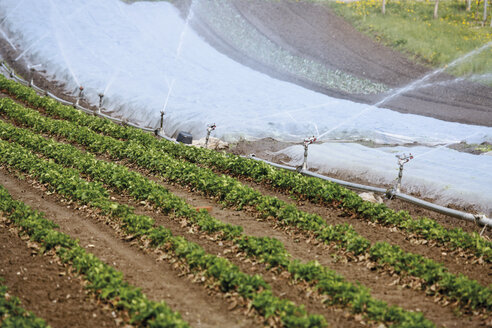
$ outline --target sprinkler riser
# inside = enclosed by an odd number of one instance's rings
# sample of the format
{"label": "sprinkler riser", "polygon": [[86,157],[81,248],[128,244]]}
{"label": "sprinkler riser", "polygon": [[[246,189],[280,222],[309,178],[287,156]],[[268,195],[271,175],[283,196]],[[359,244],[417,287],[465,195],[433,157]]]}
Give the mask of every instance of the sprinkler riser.
{"label": "sprinkler riser", "polygon": [[98,112],[99,114],[101,111],[103,102],[104,94],[100,93],[99,95],[100,101],[99,99]]}
{"label": "sprinkler riser", "polygon": [[207,127],[207,133],[205,143],[205,148],[208,148],[209,137],[210,137],[212,131],[215,130],[216,126],[215,123],[212,124]]}
{"label": "sprinkler riser", "polygon": [[79,93],[76,100],[73,104],[73,106],[75,109],[78,105],[79,106],[80,101],[83,96],[83,91],[84,89],[81,85],[79,88]]}

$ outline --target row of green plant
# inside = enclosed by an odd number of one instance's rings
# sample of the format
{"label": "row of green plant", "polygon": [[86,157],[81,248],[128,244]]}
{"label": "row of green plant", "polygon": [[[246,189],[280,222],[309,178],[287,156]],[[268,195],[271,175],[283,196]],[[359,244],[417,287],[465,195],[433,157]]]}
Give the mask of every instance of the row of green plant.
{"label": "row of green plant", "polygon": [[40,243],[43,252],[54,249],[63,262],[71,264],[72,268],[81,274],[88,283],[86,287],[94,292],[99,299],[112,303],[117,308],[127,311],[133,324],[152,327],[189,327],[177,312],[173,312],[164,302],[152,302],[139,289],[128,284],[123,278],[122,273],[107,265],[92,254],[85,251],[76,240],[72,239],[67,235],[55,230],[58,226],[45,218],[43,214],[32,209],[21,202],[12,199],[5,187],[0,186],[0,211],[9,219],[11,223],[18,227],[34,241]]}
{"label": "row of green plant", "polygon": [[[293,225],[312,232],[323,242],[335,241],[340,243],[348,250],[357,254],[369,254],[371,259],[381,265],[389,264],[398,272],[405,272],[424,279],[427,286],[438,285],[437,291],[472,307],[490,307],[491,305],[487,298],[491,291],[461,275],[457,277],[449,273],[442,265],[418,255],[404,252],[398,247],[383,243],[372,244],[360,236],[348,225],[329,226],[319,216],[298,211],[295,206],[289,205],[275,198],[264,196],[228,177],[218,177],[210,171],[185,162],[178,161],[159,152],[154,153],[133,142],[122,142],[79,128],[66,121],[51,120],[34,111],[26,109],[10,101],[11,105],[17,108],[9,115],[26,124],[30,121],[29,125],[40,131],[56,133],[83,144],[90,150],[97,149],[113,154],[121,153],[138,162],[142,160],[145,165],[155,165],[154,169],[176,180],[192,183],[195,187],[215,192],[214,196],[221,195],[223,201],[238,205],[252,205],[265,216],[273,216],[285,224]],[[136,186],[166,191],[162,186],[149,182],[145,178],[133,180],[121,170],[123,175],[111,174],[112,178],[119,176],[117,185],[107,178],[104,182],[116,188],[128,189],[133,196],[162,206],[155,202],[155,197],[150,197],[146,194],[132,193]],[[85,164],[78,162],[91,163],[91,159],[82,159],[88,154],[64,155],[61,148],[55,151],[53,146],[49,146],[50,157],[58,158],[62,162],[67,163],[67,157],[71,165],[78,165],[81,170],[94,176],[91,172],[101,172],[102,169],[91,169]],[[115,164],[103,162],[104,171],[109,172]],[[38,147],[41,141],[35,141],[32,147]],[[7,112],[9,110],[0,106],[0,110]],[[6,137],[13,137],[13,133],[9,132]],[[463,284],[467,285],[466,289],[461,288]],[[121,181],[127,185],[118,185]],[[454,283],[460,281],[459,286]]]}
{"label": "row of green plant", "polygon": [[[191,270],[204,273],[223,292],[237,291],[243,298],[250,299],[253,307],[266,318],[273,316],[278,316],[285,327],[326,327],[326,321],[321,315],[309,315],[303,306],[297,306],[291,301],[274,296],[269,285],[258,275],[249,275],[244,273],[235,265],[224,258],[207,253],[198,245],[188,241],[181,236],[173,236],[171,231],[161,226],[157,226],[152,218],[142,215],[136,215],[131,207],[110,201],[108,193],[99,183],[89,182],[80,178],[80,172],[74,169],[63,167],[53,162],[38,157],[25,148],[15,143],[11,143],[1,140],[0,145],[0,161],[5,164],[28,173],[42,183],[48,184],[52,190],[68,198],[93,207],[100,210],[102,214],[119,220],[127,233],[148,238],[151,245],[173,253],[185,262]],[[163,304],[159,303],[157,308],[146,305],[143,300],[136,301],[128,300],[126,295],[117,303],[126,306],[135,306],[138,311],[134,314],[138,317],[133,321],[150,320],[148,324],[153,325],[155,320],[167,320],[169,315],[164,311]],[[78,248],[60,254],[63,259],[74,262],[73,265],[91,278],[100,283],[112,282],[113,276],[121,278],[121,274],[116,274],[114,270],[109,272],[111,276],[99,274],[91,271],[86,272],[78,266],[92,259],[79,253],[84,249]],[[47,248],[52,248],[60,243],[59,239],[67,240],[68,236],[50,233],[42,236]],[[106,287],[95,284],[98,290],[102,290],[101,295],[113,299],[119,287],[112,284]],[[137,291],[130,290],[128,294],[133,294]],[[97,265],[98,270],[102,270],[101,265]],[[57,244],[51,244],[54,239]]]}
{"label": "row of green plant", "polygon": [[[35,316],[34,314],[28,311],[21,307],[21,303],[19,299],[15,296],[9,295],[7,286],[3,285],[0,285],[0,319],[1,327],[6,328],[17,328],[21,327],[40,328],[47,328],[51,327],[45,322],[45,320]],[[0,282],[2,282],[1,278]],[[1,194],[1,188],[0,191]]]}
{"label": "row of green plant", "polygon": [[[98,161],[92,156],[82,152],[69,145],[60,144],[2,122],[0,122],[0,137],[20,143],[31,149],[66,165],[73,166],[90,175],[91,179],[104,182],[121,191],[129,190],[136,199],[148,201],[153,203],[167,213],[173,212],[177,216],[185,217],[205,231],[211,233],[221,232],[224,239],[231,239],[238,245],[239,249],[265,263],[269,266],[277,266],[290,272],[296,280],[303,280],[314,285],[320,293],[330,296],[329,303],[350,306],[355,313],[365,313],[372,320],[387,322],[393,322],[397,324],[412,323],[422,326],[433,326],[424,319],[421,313],[408,312],[396,306],[389,307],[386,303],[371,298],[368,288],[347,282],[339,275],[316,262],[311,262],[304,264],[296,260],[292,261],[282,243],[275,239],[254,237],[241,234],[242,227],[225,224],[212,217],[205,211],[197,213],[193,208],[161,186],[121,166],[103,161]],[[341,234],[352,231],[350,227],[343,225],[333,229],[333,233]],[[103,144],[87,138],[88,143],[95,145]],[[74,131],[73,127],[65,131]],[[79,131],[74,134],[82,133]]]}
{"label": "row of green plant", "polygon": [[315,203],[323,202],[327,204],[334,204],[345,210],[356,214],[361,218],[389,226],[394,226],[429,240],[434,240],[452,249],[460,248],[472,252],[478,257],[482,256],[486,262],[492,262],[492,243],[484,239],[477,233],[468,234],[459,228],[447,229],[440,225],[435,221],[428,218],[413,219],[405,210],[397,212],[382,204],[374,204],[363,200],[354,192],[331,182],[298,174],[275,168],[265,163],[222,152],[176,144],[163,139],[157,139],[153,136],[138,129],[130,127],[122,127],[106,119],[87,115],[70,107],[62,105],[49,98],[39,96],[31,89],[0,76],[0,88],[21,100],[37,108],[43,109],[48,115],[68,120],[80,126],[85,126],[95,131],[118,139],[131,140],[154,152],[160,151],[188,161],[219,170],[222,172],[251,178],[309,200]]}

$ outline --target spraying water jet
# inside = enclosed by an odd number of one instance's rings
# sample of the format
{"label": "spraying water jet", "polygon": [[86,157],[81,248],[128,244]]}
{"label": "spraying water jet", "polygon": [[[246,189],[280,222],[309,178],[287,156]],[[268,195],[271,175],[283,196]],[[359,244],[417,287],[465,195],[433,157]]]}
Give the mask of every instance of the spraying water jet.
{"label": "spraying water jet", "polygon": [[[340,123],[336,126],[317,136],[319,140],[323,137],[349,122],[359,117],[369,111],[382,105],[392,99],[399,96],[404,93],[414,90],[421,87],[423,83],[427,81],[433,77],[443,72],[447,69],[454,67],[463,62],[467,60],[471,57],[480,53],[492,46],[492,40],[484,45],[456,59],[450,63],[440,68],[430,72],[421,78],[410,83],[403,87],[399,88],[395,90],[391,93],[378,102],[373,105],[370,105],[363,109],[358,113],[348,118]],[[433,83],[429,84],[425,84],[425,86],[429,86],[433,84]]]}

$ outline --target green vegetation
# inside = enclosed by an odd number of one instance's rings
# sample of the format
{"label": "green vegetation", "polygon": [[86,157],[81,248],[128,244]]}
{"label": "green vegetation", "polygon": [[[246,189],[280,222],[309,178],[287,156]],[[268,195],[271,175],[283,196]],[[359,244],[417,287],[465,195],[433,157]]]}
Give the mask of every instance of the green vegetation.
{"label": "green vegetation", "polygon": [[[127,233],[148,238],[152,246],[172,253],[183,260],[192,270],[201,272],[213,280],[216,286],[223,292],[237,292],[243,297],[251,300],[254,308],[267,319],[272,316],[278,316],[285,327],[326,327],[326,322],[322,316],[308,314],[303,306],[297,306],[291,301],[274,296],[269,285],[258,275],[249,275],[244,273],[227,259],[207,253],[198,245],[180,236],[173,236],[171,231],[161,226],[155,226],[155,221],[148,216],[136,215],[131,207],[111,201],[107,192],[99,183],[89,182],[80,178],[80,172],[74,169],[65,168],[49,160],[41,159],[19,144],[0,141],[0,162],[27,173],[42,183],[46,183],[56,192],[68,198],[100,210],[103,214],[121,222]],[[84,251],[78,244],[67,236],[56,231],[36,231],[35,226],[33,232],[36,241],[44,243],[44,248],[49,249],[62,246],[57,252],[64,261],[71,262],[74,267],[89,278],[93,284],[90,288],[100,292],[100,298],[116,300],[116,304],[128,310],[133,322],[154,327],[186,327],[185,323],[163,303],[151,303],[136,289],[126,290],[121,274]],[[172,194],[161,195],[160,200],[178,212],[195,211],[175,203]],[[94,169],[109,178],[114,172],[105,170],[99,165],[102,161],[93,161]],[[17,137],[29,143],[35,135],[20,132]],[[55,144],[45,140],[45,144],[40,143],[40,148],[53,148]],[[73,148],[67,148],[64,153],[69,152],[78,156],[77,150]],[[137,190],[138,193],[148,193],[145,186]],[[36,140],[40,142],[43,138],[39,136]],[[420,313],[411,315],[423,317]],[[118,175],[115,180],[122,178]],[[53,228],[52,222],[48,223]]]}
{"label": "green vegetation", "polygon": [[[405,311],[398,307],[388,305],[384,302],[372,298],[368,289],[345,281],[343,277],[313,261],[306,264],[291,260],[282,243],[272,238],[261,238],[242,235],[241,227],[225,224],[208,215],[206,211],[198,213],[186,203],[162,187],[133,172],[128,171],[125,167],[97,160],[91,155],[82,152],[69,145],[57,143],[25,130],[0,122],[0,134],[2,138],[17,142],[62,164],[74,167],[89,175],[94,180],[103,182],[120,191],[128,190],[136,199],[147,201],[156,205],[166,213],[186,218],[197,225],[204,231],[212,233],[221,232],[224,238],[232,238],[239,248],[250,256],[255,257],[269,266],[277,266],[289,271],[296,280],[303,280],[309,283],[314,283],[319,292],[330,297],[326,302],[351,307],[354,312],[367,314],[371,320],[395,323],[396,326],[413,323],[423,327],[432,326],[421,314]],[[71,139],[83,140],[84,144],[92,149],[106,150],[111,154],[111,148],[121,151],[137,152],[135,157],[141,157],[146,150],[138,146],[126,148],[121,142],[76,128],[66,121],[54,121],[45,119],[32,110],[30,118],[35,120],[37,129],[43,130],[43,126],[48,127],[47,122],[52,121],[50,128],[52,133],[65,136],[69,133]],[[107,193],[95,183],[82,183],[84,190],[79,190],[72,196],[74,187],[68,181],[69,193],[65,194],[66,187],[60,184],[60,180],[52,180],[59,193],[75,198],[79,201],[100,204],[98,197],[107,198]],[[352,228],[345,224],[324,230],[326,235],[331,234],[331,239],[343,240],[357,244],[360,238],[354,232]],[[19,169],[25,169],[24,165],[19,164],[19,157],[10,153],[3,153],[9,160],[5,160]],[[10,102],[13,110],[9,113],[19,118],[23,116],[23,109],[9,100],[4,100]],[[186,175],[195,177],[211,186],[216,185],[205,177],[195,174],[188,169]],[[245,195],[240,190],[234,190],[237,184],[233,184],[230,193],[240,198]],[[66,175],[65,178],[75,183],[75,177]],[[130,231],[131,233],[146,234],[139,229]],[[9,112],[1,103],[2,110]],[[0,155],[2,152],[2,142],[0,142]],[[15,153],[22,153],[19,147]],[[52,175],[61,175],[52,171]],[[51,163],[52,169],[57,166]],[[33,162],[27,161],[31,167]],[[170,164],[164,166],[170,169]],[[151,222],[149,217],[145,222]],[[61,126],[65,127],[63,133]],[[44,174],[39,179],[44,179]],[[153,232],[148,232],[154,237]]]}
{"label": "green vegetation", "polygon": [[491,152],[492,150],[492,144],[480,144],[478,145],[472,145],[476,151],[483,153]]}
{"label": "green vegetation", "polygon": [[[63,262],[70,263],[75,270],[81,274],[88,283],[86,287],[94,292],[99,299],[112,303],[116,308],[127,311],[132,323],[140,326],[161,327],[189,327],[187,323],[183,321],[178,313],[174,312],[163,302],[155,302],[148,300],[144,294],[137,288],[131,286],[123,280],[123,274],[100,260],[92,254],[85,251],[76,240],[72,239],[67,235],[56,231],[57,226],[51,221],[45,219],[43,214],[33,210],[21,202],[13,200],[4,187],[0,186],[0,210],[14,225],[18,227],[34,241],[40,243],[43,251],[54,249]],[[14,309],[17,316],[12,318],[19,321],[13,321],[11,326],[6,326],[4,321],[1,327],[43,327],[43,323],[32,318],[32,322],[25,322],[18,317],[23,314],[18,307],[2,304],[4,297],[0,299],[0,311],[10,310]],[[36,166],[35,162],[29,160],[30,155],[21,151],[16,154],[24,157],[24,165],[28,166],[33,165],[30,170],[35,170]],[[14,149],[10,145],[6,148],[2,146],[3,156],[8,149]],[[49,177],[49,164],[45,168],[46,179]],[[66,177],[60,175],[50,177],[61,180]],[[66,181],[71,186],[66,189],[75,187],[73,181]],[[33,325],[16,325],[23,323],[33,323]],[[30,318],[28,314],[26,318]]]}
{"label": "green vegetation", "polygon": [[[333,7],[337,13],[353,23],[355,27],[387,45],[404,52],[421,61],[428,64],[441,67],[466,54],[492,41],[492,27],[490,27],[490,12],[487,21],[482,27],[483,11],[483,1],[473,0],[471,10],[466,12],[466,0],[454,0],[440,1],[438,19],[433,19],[435,0],[418,0],[387,0],[385,16],[381,12],[382,0],[362,0],[352,2],[328,1],[329,5]],[[469,75],[478,75],[476,79],[492,84],[490,73],[492,69],[492,44],[487,49],[449,70],[452,74],[460,76]]]}
{"label": "green vegetation", "polygon": [[[426,286],[433,287],[436,292],[449,297],[454,300],[459,300],[461,304],[475,309],[482,308],[487,309],[492,307],[491,290],[461,275],[457,276],[449,273],[442,265],[418,255],[405,252],[398,247],[383,243],[370,244],[366,239],[360,236],[349,225],[329,226],[319,216],[302,212],[278,199],[261,195],[227,177],[219,177],[212,173],[195,165],[178,161],[161,152],[148,149],[131,141],[125,144],[113,139],[101,136],[95,133],[89,133],[84,129],[65,121],[56,121],[41,117],[36,111],[24,109],[7,99],[0,100],[2,111],[18,121],[31,126],[39,132],[50,132],[78,142],[91,149],[96,149],[113,155],[119,153],[134,161],[150,165],[153,170],[160,168],[159,172],[176,181],[183,182],[214,196],[231,205],[241,206],[246,205],[255,207],[262,215],[274,217],[282,223],[313,232],[321,241],[329,243],[335,241],[355,254],[367,254],[369,258],[383,266],[388,265],[399,273],[406,273],[423,279]],[[153,202],[157,200],[150,190],[154,188],[143,180],[131,182],[130,175],[121,176],[114,171],[115,164],[96,165],[85,155],[72,150],[73,156],[65,155],[68,151],[54,145],[44,147],[40,139],[28,143],[35,151],[41,151],[47,156],[67,165],[73,165],[94,178],[119,189],[128,189],[134,197]],[[15,133],[11,131],[1,134],[6,138],[17,138]],[[279,171],[278,178],[288,178],[285,171]],[[79,113],[69,107],[63,107],[68,112]],[[161,205],[169,211],[169,205]],[[102,180],[98,176],[107,176]],[[89,118],[84,115],[80,117]]]}
{"label": "green vegetation", "polygon": [[[459,229],[446,229],[434,221],[427,218],[415,220],[405,211],[396,212],[382,204],[375,204],[364,201],[355,193],[333,183],[274,168],[264,163],[221,152],[176,144],[163,140],[158,140],[152,135],[134,128],[124,127],[115,124],[110,121],[93,116],[89,116],[70,107],[64,106],[49,98],[39,96],[31,89],[0,76],[0,88],[21,100],[26,101],[31,105],[44,110],[46,114],[68,120],[76,124],[77,128],[69,127],[64,129],[71,134],[73,129],[78,130],[82,126],[87,127],[94,131],[117,139],[130,140],[148,151],[140,151],[138,155],[129,153],[116,155],[126,157],[131,156],[142,163],[146,161],[153,164],[150,168],[159,171],[166,167],[160,160],[164,157],[169,158],[166,154],[227,173],[243,176],[268,184],[317,203],[322,202],[335,205],[351,213],[357,214],[360,218],[395,227],[418,235],[423,238],[434,240],[451,248],[460,248],[471,252],[489,262],[492,261],[492,243],[483,239],[477,233],[469,234]],[[90,146],[95,147],[105,142],[93,140],[85,143]],[[18,120],[23,111],[19,106],[16,116]],[[122,144],[113,147],[124,148]],[[154,156],[158,157],[155,163]]]}

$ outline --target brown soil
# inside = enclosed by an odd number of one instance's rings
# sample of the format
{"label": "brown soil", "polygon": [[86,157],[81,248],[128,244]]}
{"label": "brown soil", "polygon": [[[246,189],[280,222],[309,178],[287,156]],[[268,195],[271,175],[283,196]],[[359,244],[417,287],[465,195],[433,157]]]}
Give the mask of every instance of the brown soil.
{"label": "brown soil", "polygon": [[[316,260],[343,275],[348,281],[359,282],[371,288],[373,295],[378,298],[410,310],[422,309],[428,318],[437,322],[460,323],[452,308],[443,308],[434,302],[433,297],[426,297],[422,291],[402,288],[410,282],[404,279],[397,281],[398,276],[392,276],[380,270],[375,271],[363,261],[358,261],[344,256],[343,252],[335,252],[309,243],[305,237],[276,229],[273,222],[260,221],[250,213],[223,208],[211,199],[196,192],[191,193],[185,188],[164,182],[160,182],[175,194],[185,199],[194,206],[210,206],[215,217],[222,221],[243,226],[246,234],[254,236],[268,236],[277,238],[285,245],[287,250],[295,258],[305,261]],[[420,244],[419,241],[393,229],[383,227],[358,220],[352,220],[339,210],[309,203],[297,204],[302,210],[319,214],[330,223],[343,223],[348,222],[353,225],[358,232],[372,242],[385,241],[398,245],[407,251],[414,252],[444,263],[452,273],[462,273],[487,286],[492,280],[489,268],[456,255],[443,248]],[[252,267],[237,259],[234,254],[225,254],[226,245],[218,245],[215,241],[196,234],[185,225],[166,216],[155,214],[155,211],[123,195],[112,194],[117,200],[135,206],[138,212],[154,217],[158,223],[170,228],[177,235],[183,235],[202,246],[207,252],[227,257],[245,271],[251,273],[262,273],[267,281],[273,286],[276,294],[290,299],[299,304],[305,304],[311,312],[324,314],[330,323],[340,325],[342,320],[344,326],[351,325],[348,313],[342,316],[339,309],[325,307],[306,296],[302,286],[291,286],[267,272],[260,266]],[[243,179],[243,183],[247,184],[263,193],[278,197],[287,202],[295,203],[292,199],[280,193]],[[120,244],[104,245],[104,249],[120,249]],[[90,229],[90,235],[98,235],[94,229]],[[465,315],[466,320],[478,320]]]}
{"label": "brown soil", "polygon": [[[304,262],[315,260],[340,274],[348,280],[354,283],[360,283],[370,288],[373,296],[394,305],[400,306],[407,310],[422,311],[426,317],[433,321],[442,323],[449,327],[459,327],[465,323],[475,325],[481,324],[477,318],[466,315],[460,318],[456,314],[452,307],[444,308],[435,302],[432,297],[426,297],[422,291],[410,289],[403,286],[406,279],[396,282],[398,277],[387,274],[381,271],[373,270],[363,262],[356,263],[347,258],[344,254],[317,244],[314,240],[301,234],[297,234],[291,230],[285,230],[271,221],[259,220],[253,213],[225,208],[210,198],[176,185],[160,181],[159,183],[195,207],[210,207],[213,216],[223,222],[242,226],[246,235],[261,237],[272,237],[281,241],[294,259],[298,259]],[[225,243],[217,248],[217,242],[196,234],[196,232],[167,217],[157,213],[150,206],[141,204],[127,195],[118,196],[114,194],[118,201],[134,206],[139,214],[148,215],[156,219],[157,223],[169,228],[177,235],[186,235],[186,238],[199,244],[211,253],[221,254],[240,267],[243,271],[251,273],[261,273],[267,282],[273,286],[276,293],[292,300],[299,304],[304,304],[310,312],[324,314],[328,322],[336,326],[349,326],[347,322],[341,321],[340,314],[336,309],[319,307],[313,300],[305,295],[309,291],[303,291],[301,286],[288,284],[277,275],[265,272],[264,268],[260,265],[252,267],[238,260],[234,252],[228,254],[229,248]],[[366,230],[371,230],[365,234],[371,235],[373,240],[386,240],[395,244],[410,244],[402,238],[391,238],[395,233],[382,228],[376,229],[372,226],[365,224]],[[486,267],[478,265],[474,265],[476,271],[466,269],[462,273],[470,273],[483,282],[492,282],[492,278],[485,273]],[[423,246],[418,250],[424,255],[432,255],[444,257],[439,249]],[[334,219],[343,222],[347,222],[347,218],[343,218],[335,211],[326,211],[327,219]],[[454,264],[453,268],[460,272],[464,261],[459,264]],[[160,180],[153,178],[154,182]],[[449,264],[453,264],[450,259]]]}
{"label": "brown soil", "polygon": [[2,222],[0,226],[0,275],[4,280],[3,284],[7,286],[9,295],[20,297],[23,308],[32,312],[37,316],[44,319],[52,328],[63,327],[117,327],[115,319],[109,309],[105,309],[87,294],[80,280],[69,275],[64,267],[50,256],[44,256],[36,254],[36,248],[29,248],[26,241],[22,240]]}
{"label": "brown soil", "polygon": [[214,296],[185,278],[178,276],[179,274],[170,263],[158,261],[156,257],[151,254],[144,254],[136,247],[118,237],[111,228],[103,223],[95,222],[79,211],[74,210],[73,206],[60,204],[56,199],[56,195],[45,195],[43,191],[34,189],[28,182],[17,179],[3,169],[0,169],[0,182],[14,198],[22,201],[33,208],[45,212],[49,219],[60,225],[60,230],[74,238],[79,239],[82,246],[105,262],[123,273],[126,280],[133,285],[140,287],[149,298],[156,301],[164,300],[173,310],[179,311],[185,320],[194,326],[201,327],[254,327],[258,324],[248,318],[227,310],[228,304],[223,300]]}

